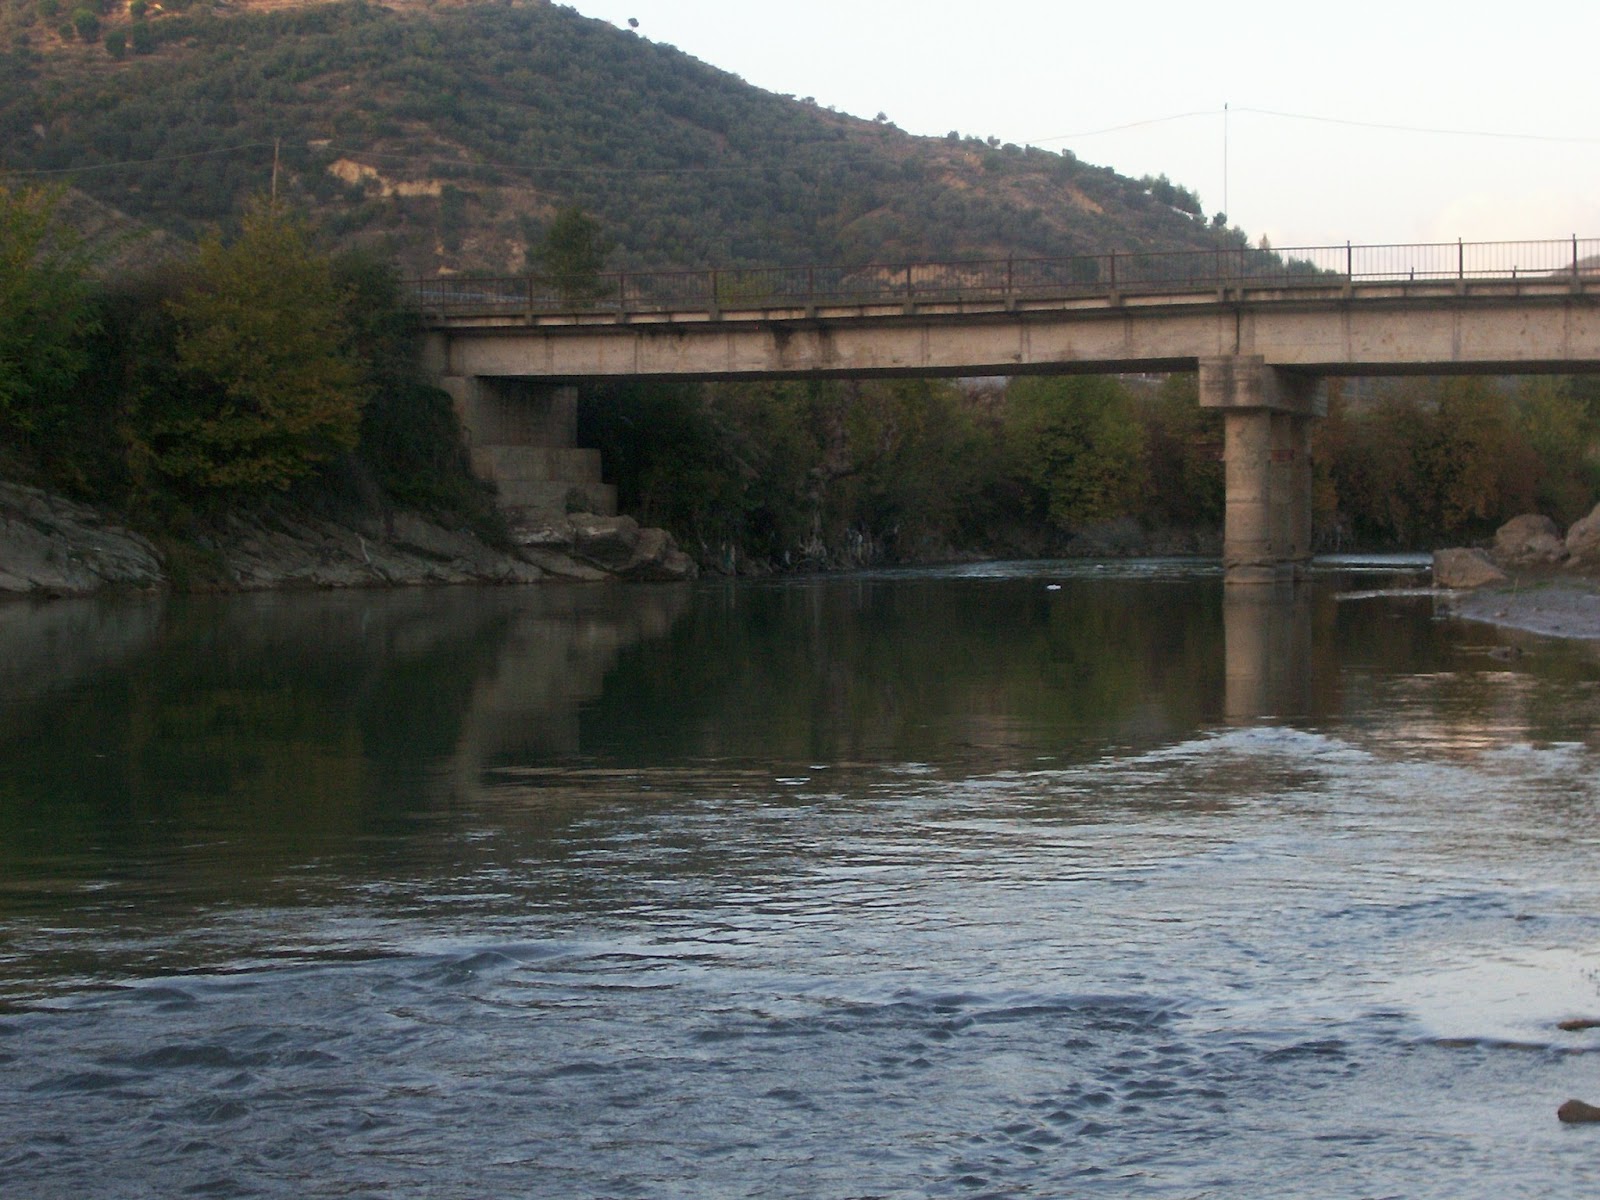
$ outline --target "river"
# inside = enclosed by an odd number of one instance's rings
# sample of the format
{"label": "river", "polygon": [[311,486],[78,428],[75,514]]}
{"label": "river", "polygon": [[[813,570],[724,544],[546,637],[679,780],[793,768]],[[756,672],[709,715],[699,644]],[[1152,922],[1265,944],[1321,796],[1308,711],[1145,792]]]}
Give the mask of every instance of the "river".
{"label": "river", "polygon": [[1487,1197],[1584,1194],[1600,1187],[1600,1131],[1556,1122],[1567,1096],[1600,1100],[1600,1030],[1561,1031],[1563,1018],[1600,1016],[1600,659],[1593,649],[1441,619],[1427,595],[1362,595],[1416,582],[1404,562],[1343,563],[1294,593],[1227,592],[1216,569],[1181,562],[998,565],[761,582],[78,601],[0,607],[0,1186],[7,1200],[74,1196],[465,1197]]}

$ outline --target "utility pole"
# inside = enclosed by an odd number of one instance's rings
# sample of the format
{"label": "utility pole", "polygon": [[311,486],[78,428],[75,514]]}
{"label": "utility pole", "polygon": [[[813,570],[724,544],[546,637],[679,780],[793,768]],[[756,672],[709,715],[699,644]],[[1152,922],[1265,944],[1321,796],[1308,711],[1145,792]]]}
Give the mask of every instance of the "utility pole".
{"label": "utility pole", "polygon": [[1223,162],[1223,201],[1222,210],[1225,215],[1232,213],[1229,204],[1229,125],[1230,121],[1229,106],[1226,101],[1223,108],[1224,116]]}

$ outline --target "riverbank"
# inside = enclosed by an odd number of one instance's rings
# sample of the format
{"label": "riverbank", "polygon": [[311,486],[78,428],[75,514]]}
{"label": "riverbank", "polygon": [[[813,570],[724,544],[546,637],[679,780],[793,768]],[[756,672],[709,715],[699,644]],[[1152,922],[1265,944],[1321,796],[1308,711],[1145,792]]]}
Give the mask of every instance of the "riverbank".
{"label": "riverbank", "polygon": [[294,503],[259,504],[218,514],[185,532],[145,535],[110,513],[32,486],[0,482],[0,597],[47,599],[115,590],[251,591],[456,584],[517,584],[547,581],[670,581],[696,578],[701,570],[733,576],[1020,558],[1122,558],[1220,555],[1220,531],[1194,528],[1145,528],[1130,517],[1096,523],[1063,538],[1037,530],[1003,530],[984,551],[962,550],[939,541],[890,547],[867,538],[831,553],[821,546],[790,562],[746,558],[728,547],[718,553],[701,546],[701,566],[663,529],[641,526],[632,518],[575,513],[535,524],[511,524],[501,545],[487,543],[457,521],[412,511],[349,513],[333,519]]}
{"label": "riverbank", "polygon": [[[419,513],[400,512],[340,521],[268,509],[226,515],[193,540],[160,544],[98,510],[32,487],[0,483],[0,597],[46,599],[121,590],[263,591],[393,587],[435,584],[521,584],[547,581],[666,580],[695,578],[698,569],[663,530],[642,528],[629,517],[605,518],[578,513],[536,528],[512,529],[510,547],[494,547],[464,528],[450,528]],[[1600,641],[1600,574],[1545,570],[1517,574],[1502,584],[1448,593],[1448,611],[1458,618],[1544,636]],[[1076,549],[1100,557],[1127,555],[1133,548],[1132,533],[1120,526],[1123,542],[1089,541]]]}
{"label": "riverbank", "polygon": [[99,510],[32,487],[0,483],[0,597],[46,599],[120,590],[242,591],[382,587],[453,583],[516,584],[553,580],[662,580],[694,578],[696,567],[664,531],[642,528],[630,519],[575,514],[536,528],[511,528],[508,546],[492,546],[466,528],[451,528],[421,513],[395,512],[334,520],[299,511],[268,508],[224,514],[188,538],[157,540],[129,528]]}

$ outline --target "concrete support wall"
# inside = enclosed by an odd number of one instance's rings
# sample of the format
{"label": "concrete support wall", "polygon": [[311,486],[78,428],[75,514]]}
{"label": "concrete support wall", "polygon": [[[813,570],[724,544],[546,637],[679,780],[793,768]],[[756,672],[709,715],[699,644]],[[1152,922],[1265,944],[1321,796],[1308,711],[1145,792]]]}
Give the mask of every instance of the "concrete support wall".
{"label": "concrete support wall", "polygon": [[603,483],[599,451],[576,448],[577,389],[573,386],[541,384],[531,380],[445,374],[438,377],[440,386],[450,395],[466,436],[474,474],[496,485],[500,505],[514,520],[535,524],[557,519],[573,509],[614,516],[616,509],[615,488]]}
{"label": "concrete support wall", "polygon": [[575,446],[577,389],[572,386],[553,386],[527,380],[448,375],[440,377],[439,384],[450,395],[471,447],[498,445],[521,445],[557,448]]}
{"label": "concrete support wall", "polygon": [[1223,410],[1226,503],[1223,558],[1228,583],[1270,583],[1302,573],[1311,555],[1312,471],[1310,457],[1310,422],[1326,410],[1316,380],[1269,367],[1258,357],[1222,356],[1200,359],[1200,405]]}

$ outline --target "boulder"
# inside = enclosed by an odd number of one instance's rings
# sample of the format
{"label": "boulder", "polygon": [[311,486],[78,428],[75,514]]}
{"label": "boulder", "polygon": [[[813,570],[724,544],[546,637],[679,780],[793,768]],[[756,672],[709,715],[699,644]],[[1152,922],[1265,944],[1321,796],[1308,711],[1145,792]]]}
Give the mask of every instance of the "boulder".
{"label": "boulder", "polygon": [[153,544],[142,536],[113,523],[94,510],[37,489],[13,485],[0,485],[0,592],[48,596],[83,595],[109,586],[145,589],[163,586],[166,582],[160,558]]}
{"label": "boulder", "polygon": [[641,581],[670,581],[696,578],[698,571],[692,559],[678,548],[670,534],[659,528],[647,528],[640,531],[632,560],[617,573],[625,579]]}
{"label": "boulder", "polygon": [[1585,1123],[1600,1122],[1600,1108],[1577,1099],[1570,1099],[1561,1105],[1557,1112],[1558,1119],[1565,1123]]}
{"label": "boulder", "polygon": [[1565,542],[1555,522],[1547,516],[1528,514],[1516,517],[1504,524],[1496,533],[1491,556],[1495,562],[1510,565],[1534,565],[1553,564],[1562,560],[1566,554]]}
{"label": "boulder", "polygon": [[573,530],[573,556],[608,571],[621,571],[635,559],[640,536],[640,527],[632,517],[606,517],[580,513],[570,517]]}
{"label": "boulder", "polygon": [[657,528],[641,528],[631,516],[608,517],[585,513],[574,513],[550,523],[517,528],[513,535],[527,558],[555,576],[570,579],[595,580],[611,577],[636,581],[666,581],[696,579],[699,570],[693,560],[678,548],[668,531]]}
{"label": "boulder", "polygon": [[1600,566],[1600,504],[1590,513],[1570,527],[1566,534],[1565,549],[1570,565],[1588,567]]}
{"label": "boulder", "polygon": [[1456,548],[1435,551],[1433,557],[1433,578],[1435,587],[1450,589],[1469,589],[1507,581],[1508,576],[1494,564],[1483,551],[1475,549]]}

